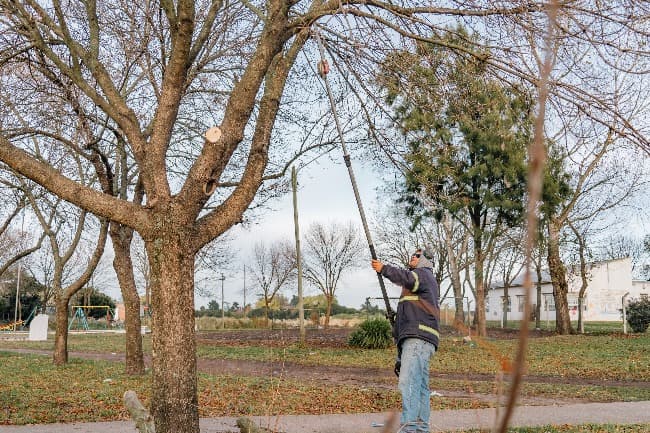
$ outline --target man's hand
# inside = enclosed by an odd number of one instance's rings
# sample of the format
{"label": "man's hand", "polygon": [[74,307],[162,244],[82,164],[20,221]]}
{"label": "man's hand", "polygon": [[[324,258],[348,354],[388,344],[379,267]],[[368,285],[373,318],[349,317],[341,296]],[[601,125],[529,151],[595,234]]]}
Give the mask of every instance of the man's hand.
{"label": "man's hand", "polygon": [[374,259],[371,261],[371,265],[374,270],[378,273],[380,273],[383,268],[383,263],[378,260]]}
{"label": "man's hand", "polygon": [[398,357],[394,365],[394,372],[397,377],[399,377],[401,368],[401,359],[399,358]]}

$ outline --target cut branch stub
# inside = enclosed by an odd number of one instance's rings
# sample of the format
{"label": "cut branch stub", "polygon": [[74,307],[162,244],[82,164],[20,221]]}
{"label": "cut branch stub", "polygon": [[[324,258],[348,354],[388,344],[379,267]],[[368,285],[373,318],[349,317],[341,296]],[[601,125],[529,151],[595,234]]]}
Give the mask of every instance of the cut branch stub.
{"label": "cut branch stub", "polygon": [[125,406],[136,424],[136,429],[141,433],[155,433],[155,426],[154,421],[148,410],[145,408],[139,400],[135,392],[131,390],[127,390],[123,397]]}
{"label": "cut branch stub", "polygon": [[217,142],[221,137],[222,136],[222,132],[220,128],[215,126],[210,128],[205,132],[205,138],[208,143],[213,144]]}
{"label": "cut branch stub", "polygon": [[[220,139],[222,135],[222,130],[218,127],[215,126],[208,129],[205,133],[206,144],[215,144]],[[211,173],[209,180],[203,185],[203,193],[209,196],[215,191],[217,185],[218,177]]]}

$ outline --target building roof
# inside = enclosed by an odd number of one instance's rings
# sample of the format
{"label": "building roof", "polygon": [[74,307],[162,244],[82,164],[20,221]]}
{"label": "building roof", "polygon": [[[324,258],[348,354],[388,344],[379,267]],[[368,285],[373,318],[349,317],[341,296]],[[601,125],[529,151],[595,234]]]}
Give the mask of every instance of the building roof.
{"label": "building roof", "polygon": [[[510,284],[509,287],[519,287],[523,286],[524,282],[525,274],[525,270],[522,270],[514,279]],[[541,284],[550,284],[551,280],[550,273],[546,270],[542,270],[541,275]],[[490,284],[489,289],[500,289],[504,288],[504,283],[500,280]],[[537,276],[537,272],[531,270],[531,277],[533,285],[536,285],[538,282]]]}

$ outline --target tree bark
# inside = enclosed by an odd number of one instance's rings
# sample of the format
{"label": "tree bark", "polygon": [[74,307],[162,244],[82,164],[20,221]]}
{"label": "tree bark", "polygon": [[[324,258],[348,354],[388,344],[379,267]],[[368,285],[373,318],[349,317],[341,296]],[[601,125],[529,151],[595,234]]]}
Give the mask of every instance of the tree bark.
{"label": "tree bark", "polygon": [[549,238],[548,241],[548,260],[549,270],[553,287],[556,317],[556,332],[562,335],[566,335],[573,332],[571,325],[569,313],[567,296],[568,292],[568,286],[565,267],[561,260],[559,249],[559,235],[560,231],[559,227],[554,221],[550,221],[548,225]]}
{"label": "tree bark", "polygon": [[326,312],[324,324],[324,328],[327,329],[329,328],[329,325],[331,313],[331,308],[333,300],[333,296],[332,294],[328,294],[325,296],[326,300]]}
{"label": "tree bark", "polygon": [[[158,433],[195,433],[199,431],[196,361],[196,345],[194,329],[194,261],[195,255],[187,246],[192,244],[187,237],[165,232],[156,235],[155,239],[144,239],[152,272],[151,290],[153,311],[152,318],[153,368],[151,410]],[[163,227],[168,224],[160,223]]]}
{"label": "tree bark", "polygon": [[125,374],[130,375],[138,375],[143,374],[145,370],[142,344],[140,310],[140,301],[135,282],[130,251],[133,230],[112,221],[110,233],[114,251],[113,266],[117,276],[125,307],[125,328],[126,332],[125,355]]}
{"label": "tree bark", "polygon": [[66,295],[62,293],[56,297],[56,319],[55,341],[53,353],[53,361],[55,365],[62,365],[68,362],[67,342],[68,334],[69,297],[64,296]]}
{"label": "tree bark", "polygon": [[504,286],[504,298],[502,302],[503,306],[502,319],[502,328],[507,328],[508,320],[508,307],[510,303],[509,302],[509,292],[508,294],[509,287],[506,283]]}
{"label": "tree bark", "polygon": [[485,309],[485,288],[483,280],[484,266],[484,262],[482,248],[482,243],[480,229],[475,228],[474,241],[475,269],[476,304],[476,323],[478,336],[484,337],[487,336]]}

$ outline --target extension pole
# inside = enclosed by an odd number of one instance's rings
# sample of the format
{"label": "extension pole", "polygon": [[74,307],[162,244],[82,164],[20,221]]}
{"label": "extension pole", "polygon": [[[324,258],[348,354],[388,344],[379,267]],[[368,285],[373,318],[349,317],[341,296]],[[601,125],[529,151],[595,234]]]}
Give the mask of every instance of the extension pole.
{"label": "extension pole", "polygon": [[[328,68],[325,62],[325,57],[324,48],[319,34],[316,33],[321,59],[321,65],[325,65],[321,70],[320,76],[324,81],[337,131],[343,152],[344,161],[347,168],[365,234],[369,247],[372,259],[378,259],[367,222],[350,159],[350,156],[347,149],[338,117],[335,104],[327,77]],[[391,307],[383,279],[380,273],[377,273],[378,280],[385,303],[387,317],[392,325],[394,323],[394,314]]]}

